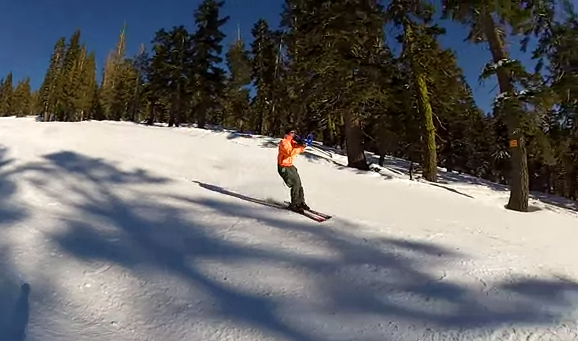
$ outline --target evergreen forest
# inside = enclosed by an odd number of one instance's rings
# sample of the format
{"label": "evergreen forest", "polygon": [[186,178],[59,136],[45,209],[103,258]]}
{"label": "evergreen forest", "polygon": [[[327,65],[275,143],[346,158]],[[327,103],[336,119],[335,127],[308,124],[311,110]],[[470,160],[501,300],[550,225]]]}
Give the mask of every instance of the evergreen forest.
{"label": "evergreen forest", "polygon": [[[121,33],[117,45],[99,67],[94,52],[83,41],[80,29],[56,40],[42,84],[38,89],[32,89],[30,79],[15,81],[12,74],[3,75],[0,84],[0,116],[38,116],[40,121],[122,120],[145,124],[166,123],[170,128],[193,124],[200,128],[222,127],[280,138],[288,127],[314,136],[325,145],[343,149],[350,167],[369,171],[366,151],[403,158],[417,163],[426,181],[437,182],[437,166],[468,174],[510,186],[510,197],[505,207],[526,213],[531,191],[550,193],[576,200],[578,196],[578,15],[567,0],[442,0],[442,9],[425,0],[285,0],[279,27],[273,27],[263,18],[254,23],[251,43],[244,42],[240,35],[228,46],[224,46],[223,26],[230,18],[222,14],[223,1],[204,0],[191,15],[191,22],[169,28],[160,28],[136,55],[127,55],[125,29]],[[457,62],[459,58],[474,58],[478,56],[461,56],[441,46],[438,39],[446,33],[439,23],[444,20],[459,22],[465,29],[463,38],[472,44],[484,44],[492,56],[479,76],[481,80],[496,78],[499,88],[491,113],[484,113],[475,103],[472,90]],[[522,52],[531,55],[537,66],[531,69],[511,58],[508,40],[520,38]],[[388,31],[395,30],[395,41],[387,41]],[[392,43],[401,46],[401,52],[393,53]]]}

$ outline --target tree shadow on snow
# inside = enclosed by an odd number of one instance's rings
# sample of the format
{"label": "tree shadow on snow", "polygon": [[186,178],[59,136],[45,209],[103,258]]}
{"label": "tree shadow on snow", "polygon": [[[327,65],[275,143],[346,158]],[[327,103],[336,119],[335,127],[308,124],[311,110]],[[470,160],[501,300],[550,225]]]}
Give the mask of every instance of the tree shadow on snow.
{"label": "tree shadow on snow", "polygon": [[233,132],[229,132],[227,136],[227,139],[232,140],[232,139],[241,138],[246,138],[251,139],[255,137],[253,135],[249,133]]}
{"label": "tree shadow on snow", "polygon": [[[30,215],[31,209],[24,201],[20,201],[15,195],[18,191],[18,184],[26,181],[24,173],[33,172],[41,176],[46,168],[33,165],[16,166],[14,160],[7,158],[8,149],[0,145],[0,341],[14,341],[53,340],[45,337],[36,338],[28,332],[30,316],[35,316],[41,320],[40,316],[44,313],[51,314],[54,301],[54,296],[57,292],[49,281],[39,272],[29,269],[25,272],[21,267],[21,261],[26,261],[26,254],[36,253],[42,251],[31,249],[25,249],[28,237],[39,231],[32,231],[28,225],[22,224]],[[64,341],[78,340],[75,336],[61,335],[57,340]],[[50,331],[63,328],[59,322],[51,321]],[[43,306],[47,309],[35,309]],[[45,266],[48,264],[43,262],[41,266]],[[46,255],[47,261],[50,256]],[[31,291],[34,285],[35,290]]]}
{"label": "tree shadow on snow", "polygon": [[[460,184],[459,183],[488,187],[490,190],[501,192],[506,191],[508,187],[466,174],[461,174],[442,170],[438,170],[438,182],[435,184],[447,189],[449,188],[442,185]],[[410,161],[387,155],[383,158],[383,167],[409,178],[410,174],[409,170],[411,162]],[[372,153],[366,153],[366,156],[369,162],[377,164],[379,160],[379,156]],[[419,169],[420,165],[416,163],[413,163],[414,169]]]}
{"label": "tree shadow on snow", "polygon": [[22,341],[26,340],[27,331],[30,313],[29,297],[31,292],[31,284],[22,281],[16,273],[18,272],[11,256],[9,246],[0,244],[0,340],[5,341]]}
{"label": "tree shadow on snow", "polygon": [[[336,218],[323,225],[300,219],[293,214],[246,203],[260,201],[210,184],[196,183],[214,192],[208,197],[180,196],[155,191],[171,181],[140,171],[122,171],[109,163],[70,152],[46,155],[45,162],[25,169],[39,176],[40,190],[47,191],[75,213],[60,222],[67,227],[51,237],[61,250],[78,259],[112,264],[122,268],[145,285],[128,289],[136,295],[127,298],[126,304],[134,304],[139,318],[152,322],[143,327],[153,334],[164,322],[159,316],[180,320],[182,330],[198,331],[202,322],[213,321],[226,325],[245,331],[252,330],[285,340],[315,341],[362,338],[371,341],[384,340],[385,333],[397,329],[409,341],[431,335],[429,328],[437,328],[450,335],[466,331],[483,333],[506,324],[551,326],[557,324],[576,308],[577,302],[562,298],[572,292],[578,293],[578,284],[570,281],[542,281],[519,279],[505,283],[497,283],[489,290],[470,288],[462,284],[463,277],[447,277],[445,269],[458,265],[467,256],[435,244],[400,239],[365,236],[357,226]],[[185,283],[178,296],[153,284],[158,277],[175,279],[174,283]],[[165,339],[203,339],[201,335],[173,335],[168,330]],[[65,184],[66,190],[52,191],[50,186]],[[239,202],[218,198],[222,194],[238,198]],[[287,247],[291,241],[301,248],[293,250]]]}
{"label": "tree shadow on snow", "polygon": [[312,162],[321,163],[326,163],[335,165],[339,169],[343,170],[344,169],[351,169],[333,159],[315,154],[307,150],[304,150],[306,151],[300,155],[303,155],[308,161]]}
{"label": "tree shadow on snow", "polygon": [[474,197],[468,194],[462,192],[456,189],[439,184],[430,182],[428,182],[426,183],[435,187],[441,188],[454,193],[473,199]]}
{"label": "tree shadow on snow", "polygon": [[[424,181],[424,183],[448,190],[458,194],[472,198],[474,197],[449,186],[463,184],[485,187],[495,192],[504,193],[509,193],[509,186],[497,183],[471,175],[463,173],[450,172],[443,170],[438,170],[438,183],[433,183]],[[532,192],[531,197],[536,200],[550,205],[569,210],[578,211],[578,201],[550,194],[538,192]],[[402,159],[390,156],[384,157],[384,168],[409,177],[410,162]],[[377,164],[379,159],[377,154],[365,153],[370,163]],[[535,206],[531,206],[530,211],[533,212],[541,209]]]}
{"label": "tree shadow on snow", "polygon": [[[346,166],[332,158],[331,154],[325,155],[320,155],[317,153],[322,152],[328,153],[330,151],[339,155],[343,155],[342,151],[315,146],[317,150],[313,149],[316,153],[306,150],[303,154],[308,161],[318,163],[322,162],[335,165],[340,170],[346,170],[360,174],[366,174],[371,171],[376,173],[386,180],[391,180],[397,177],[386,173],[388,172],[403,176],[405,178],[409,178],[409,162],[407,161],[390,157],[385,159],[383,167],[377,165],[379,157],[371,153],[366,153],[366,157],[368,161],[370,170],[366,171],[351,168]],[[442,174],[438,183],[424,182],[435,187],[440,188],[465,197],[473,198],[475,197],[456,189],[445,185],[450,183],[444,180],[444,175]],[[382,172],[384,168],[387,172]]]}
{"label": "tree shadow on snow", "polygon": [[573,200],[551,194],[542,193],[538,192],[532,192],[531,197],[539,201],[543,202],[547,204],[561,208],[578,212],[578,200]]}
{"label": "tree shadow on snow", "polygon": [[30,283],[19,283],[18,279],[11,275],[14,273],[13,265],[9,265],[6,249],[4,247],[0,253],[0,268],[2,275],[0,278],[0,340],[7,341],[24,341],[25,339],[30,314],[29,307],[29,296],[31,289]]}
{"label": "tree shadow on snow", "polygon": [[81,180],[94,182],[96,184],[100,181],[110,184],[150,183],[164,183],[170,181],[164,178],[151,176],[146,171],[139,169],[130,172],[122,171],[113,165],[101,159],[86,157],[76,153],[64,151],[48,155],[44,158],[58,168],[46,169],[48,173],[54,173],[64,170],[69,175],[74,175]]}
{"label": "tree shadow on snow", "polygon": [[314,163],[325,163],[333,165],[339,170],[342,170],[352,172],[356,174],[366,174],[370,173],[375,172],[382,176],[384,179],[389,180],[394,179],[391,175],[380,173],[375,169],[371,169],[367,171],[361,170],[354,168],[348,167],[337,161],[329,157],[319,155],[310,151],[306,150],[300,155],[303,155],[307,161]]}
{"label": "tree shadow on snow", "polygon": [[267,137],[263,137],[259,146],[262,148],[269,148],[273,149],[274,148],[278,148],[280,140],[282,140],[279,138]]}
{"label": "tree shadow on snow", "polygon": [[16,206],[14,202],[14,195],[17,191],[17,184],[14,178],[19,173],[14,169],[9,169],[14,160],[7,158],[8,149],[0,145],[0,340],[11,341],[24,341],[29,317],[29,310],[28,299],[30,291],[30,285],[27,283],[17,283],[20,281],[12,276],[17,270],[12,262],[11,251],[13,245],[9,245],[8,240],[7,233],[12,229],[22,220],[28,215],[24,208]]}
{"label": "tree shadow on snow", "polygon": [[[9,302],[12,300],[5,298],[2,299],[2,305],[8,307],[9,314],[0,310],[0,315],[2,315],[2,319],[0,319],[0,339],[7,341],[23,341],[26,339],[26,335],[29,319],[30,312],[29,305],[29,297],[31,290],[31,286],[27,283],[23,283],[20,288],[17,298],[14,302]],[[3,293],[13,291],[5,287],[1,287]]]}
{"label": "tree shadow on snow", "polygon": [[[334,159],[309,152],[307,151],[303,154],[308,161],[313,162],[323,162],[335,165],[339,170],[346,170],[354,172],[357,174],[366,174],[371,171],[377,173],[386,180],[390,180],[394,178],[394,176],[385,173],[380,170],[383,167],[375,166],[375,163],[370,163],[370,171],[364,171],[348,167],[335,160]],[[462,192],[456,189],[449,187],[439,183],[425,182],[428,184],[451,192],[456,194],[470,198],[475,198],[468,194]],[[402,175],[407,175],[409,178],[409,173],[407,169],[403,172],[401,171],[399,166],[393,167],[389,166],[385,166],[386,169],[391,172]],[[370,158],[367,159],[371,162]]]}
{"label": "tree shadow on snow", "polygon": [[26,216],[26,211],[15,206],[11,199],[17,191],[17,186],[14,178],[17,174],[17,172],[9,168],[14,160],[7,158],[8,149],[0,145],[0,228],[4,225],[9,226],[22,219]]}

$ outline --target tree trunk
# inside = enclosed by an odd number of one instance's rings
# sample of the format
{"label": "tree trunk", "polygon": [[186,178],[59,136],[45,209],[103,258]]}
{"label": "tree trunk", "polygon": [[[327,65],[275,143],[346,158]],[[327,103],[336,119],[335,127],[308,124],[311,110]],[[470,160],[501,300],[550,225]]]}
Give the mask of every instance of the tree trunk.
{"label": "tree trunk", "polygon": [[154,102],[151,102],[149,106],[149,114],[146,123],[148,125],[152,125],[154,124],[155,116],[155,106]]}
{"label": "tree trunk", "polygon": [[573,163],[571,157],[565,156],[562,161],[563,167],[563,196],[567,198],[572,198],[574,190],[573,177]]}
{"label": "tree trunk", "polygon": [[348,167],[356,168],[362,170],[370,170],[366,160],[362,143],[362,132],[359,120],[356,116],[348,110],[346,110],[344,116],[346,143],[346,149],[348,160]]}
{"label": "tree trunk", "polygon": [[43,118],[43,122],[48,122],[49,118],[48,106],[45,105],[45,108]]}
{"label": "tree trunk", "polygon": [[412,64],[412,71],[417,92],[418,105],[419,111],[423,119],[424,142],[425,152],[423,156],[423,177],[427,180],[433,182],[437,182],[437,157],[436,136],[435,127],[433,121],[433,111],[430,100],[426,81],[426,77],[422,68],[417,62],[414,55],[415,51],[415,38],[413,33],[413,29],[410,23],[406,23],[404,28],[406,44],[408,44],[411,52]]}
{"label": "tree trunk", "polygon": [[546,181],[545,179],[546,185],[546,193],[551,194],[553,193],[552,171],[552,166],[546,166],[545,169],[545,175]]}
{"label": "tree trunk", "polygon": [[437,153],[435,127],[433,121],[433,112],[429,98],[425,77],[419,70],[416,79],[418,94],[418,100],[419,108],[423,116],[424,121],[425,139],[424,138],[425,145],[425,149],[423,171],[423,177],[427,180],[433,182],[437,182]]}
{"label": "tree trunk", "polygon": [[329,115],[327,119],[327,124],[324,130],[323,131],[323,144],[326,146],[335,147],[336,142],[335,141],[335,124],[333,118]]}
{"label": "tree trunk", "polygon": [[[511,105],[512,99],[506,99],[505,105],[506,123],[508,130],[509,145],[511,156],[510,191],[509,201],[506,207],[509,209],[522,212],[528,212],[529,188],[529,179],[524,132],[522,131],[518,109]],[[494,63],[510,59],[498,31],[494,21],[490,13],[487,12],[482,15],[482,24],[485,36],[488,42]],[[497,75],[500,92],[509,96],[514,96],[514,87],[506,69],[500,67],[497,71]]]}
{"label": "tree trunk", "polygon": [[169,111],[169,114],[168,127],[173,127],[175,124],[175,114],[174,105],[171,105],[171,107]]}
{"label": "tree trunk", "polygon": [[199,103],[197,107],[197,127],[201,129],[205,129],[206,121],[207,110],[207,106],[204,101],[206,101],[204,99],[200,99]]}
{"label": "tree trunk", "polygon": [[279,120],[279,116],[276,112],[277,106],[276,100],[272,105],[271,115],[270,119],[268,135],[272,136],[276,136],[280,129],[279,130],[280,125]]}

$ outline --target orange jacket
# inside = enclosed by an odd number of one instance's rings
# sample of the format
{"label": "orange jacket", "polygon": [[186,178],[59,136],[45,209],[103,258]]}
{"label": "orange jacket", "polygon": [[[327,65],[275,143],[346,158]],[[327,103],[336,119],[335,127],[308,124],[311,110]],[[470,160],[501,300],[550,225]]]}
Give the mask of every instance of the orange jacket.
{"label": "orange jacket", "polygon": [[284,139],[280,141],[278,150],[278,154],[277,163],[280,165],[285,167],[292,166],[294,161],[295,156],[303,152],[305,147],[300,145],[296,143],[290,135],[286,135]]}

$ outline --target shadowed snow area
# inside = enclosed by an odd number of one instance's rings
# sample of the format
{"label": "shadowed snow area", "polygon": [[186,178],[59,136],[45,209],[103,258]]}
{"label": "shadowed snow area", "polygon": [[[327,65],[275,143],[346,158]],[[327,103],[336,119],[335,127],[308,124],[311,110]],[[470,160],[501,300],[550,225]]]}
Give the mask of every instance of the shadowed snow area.
{"label": "shadowed snow area", "polygon": [[118,122],[44,123],[29,119],[1,118],[0,123],[0,341],[66,341],[109,340],[138,341],[227,340],[346,341],[511,340],[578,340],[578,220],[573,203],[542,195],[531,203],[540,210],[524,214],[504,210],[508,191],[474,178],[441,171],[439,186],[408,180],[403,160],[387,159],[384,168],[362,173],[339,166],[346,163],[338,153],[317,147],[296,159],[309,205],[334,217],[320,224],[299,215],[253,202],[269,198],[286,201],[289,193],[277,173],[275,140],[193,128],[150,127]]}

